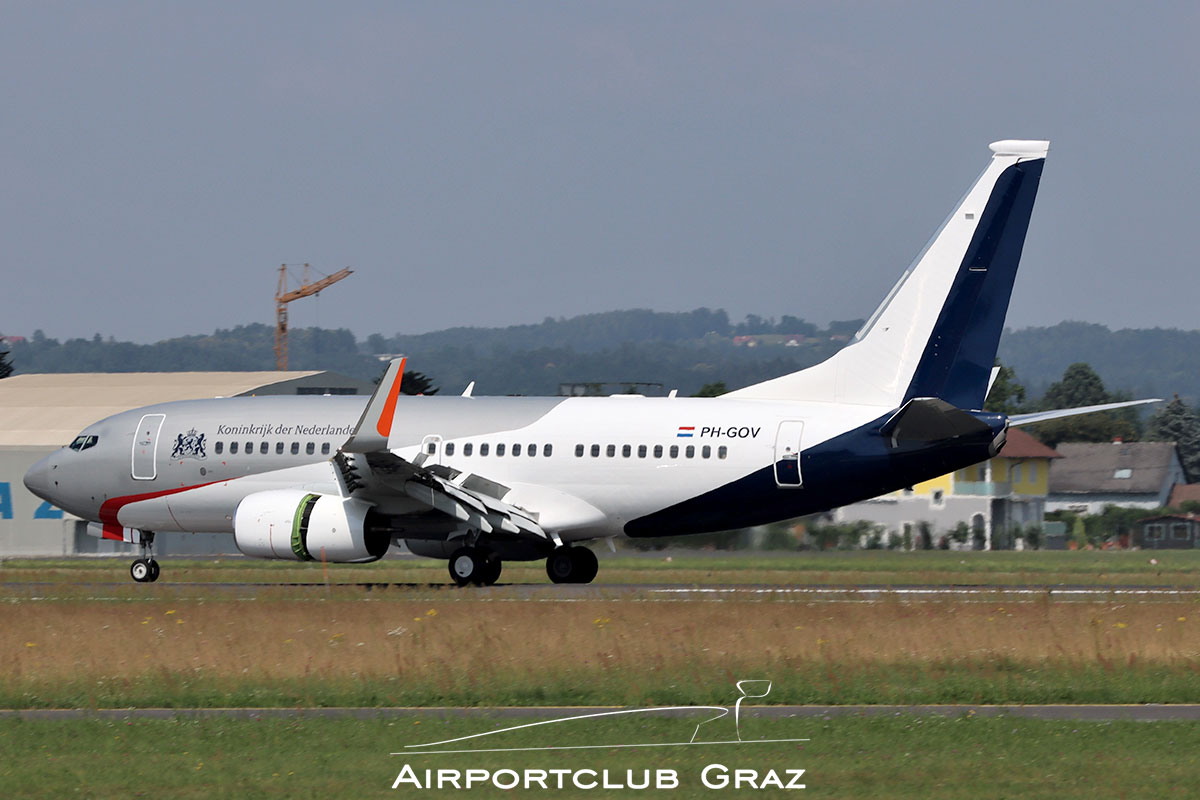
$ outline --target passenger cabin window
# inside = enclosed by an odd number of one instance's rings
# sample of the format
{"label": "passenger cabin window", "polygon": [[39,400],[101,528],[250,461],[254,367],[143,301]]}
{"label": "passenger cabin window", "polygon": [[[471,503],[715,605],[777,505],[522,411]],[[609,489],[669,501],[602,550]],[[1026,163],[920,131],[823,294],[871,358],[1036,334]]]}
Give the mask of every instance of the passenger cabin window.
{"label": "passenger cabin window", "polygon": [[[543,457],[550,457],[553,451],[553,447],[550,443],[543,445]],[[582,455],[582,446],[580,446],[579,451],[576,455]]]}
{"label": "passenger cabin window", "polygon": [[664,449],[662,445],[656,445],[653,450],[653,456],[657,459],[663,456]]}
{"label": "passenger cabin window", "polygon": [[284,452],[284,448],[285,446],[283,442],[277,442],[276,445],[275,451],[277,455],[282,455]]}
{"label": "passenger cabin window", "polygon": [[694,458],[695,454],[695,446],[690,445],[685,448],[685,456],[689,459]]}
{"label": "passenger cabin window", "polygon": [[499,457],[504,457],[506,450],[506,445],[502,443],[498,443],[496,449],[496,455]]}
{"label": "passenger cabin window", "polygon": [[727,447],[722,445],[718,447],[718,459],[726,459],[728,450],[727,451]]}
{"label": "passenger cabin window", "polygon": [[582,444],[577,444],[575,449],[575,453],[576,457],[583,457],[585,450],[585,446]]}
{"label": "passenger cabin window", "polygon": [[622,456],[626,458],[630,457],[632,453],[632,448],[630,444],[625,444],[622,448]]}
{"label": "passenger cabin window", "polygon": [[522,451],[522,445],[518,443],[512,445],[512,455],[515,457],[521,455]]}
{"label": "passenger cabin window", "polygon": [[472,456],[473,452],[473,443],[466,443],[463,447],[463,456]]}
{"label": "passenger cabin window", "polygon": [[214,452],[217,454],[222,454],[224,449],[224,444],[221,440],[215,443]]}
{"label": "passenger cabin window", "polygon": [[229,450],[229,454],[237,454],[239,451],[239,443],[235,441],[230,443]]}
{"label": "passenger cabin window", "polygon": [[600,453],[600,446],[597,444],[593,444],[591,447],[591,457],[599,457]]}
{"label": "passenger cabin window", "polygon": [[480,446],[480,455],[485,457],[489,455],[489,443],[482,443]]}
{"label": "passenger cabin window", "polygon": [[431,455],[436,454],[437,450],[437,443],[432,441],[427,445],[427,453]]}
{"label": "passenger cabin window", "polygon": [[265,455],[269,453],[269,443],[264,441],[260,443],[259,452],[261,455]]}
{"label": "passenger cabin window", "polygon": [[638,450],[638,458],[647,458],[647,445],[639,445]]}
{"label": "passenger cabin window", "polygon": [[704,459],[707,459],[711,457],[711,446],[707,445],[704,445],[701,452]]}
{"label": "passenger cabin window", "polygon": [[247,454],[253,454],[254,450],[253,442],[246,442],[244,446],[244,452]]}
{"label": "passenger cabin window", "polygon": [[606,453],[607,457],[614,457],[616,453],[616,446],[612,444],[607,446]]}
{"label": "passenger cabin window", "polygon": [[321,451],[322,455],[328,455],[330,452],[331,446],[329,442],[324,442],[321,447]]}
{"label": "passenger cabin window", "polygon": [[444,449],[445,455],[449,456],[453,456],[455,451],[455,443],[447,443]]}
{"label": "passenger cabin window", "polygon": [[291,445],[291,455],[298,455],[300,450],[300,446],[298,442],[293,442]]}
{"label": "passenger cabin window", "polygon": [[527,453],[531,458],[537,455],[537,444],[528,444],[527,447]]}
{"label": "passenger cabin window", "polygon": [[676,445],[672,445],[669,450],[669,456],[672,460],[678,458],[679,454],[679,447]]}
{"label": "passenger cabin window", "polygon": [[315,443],[310,441],[306,444],[305,451],[307,455],[313,455],[315,452]]}

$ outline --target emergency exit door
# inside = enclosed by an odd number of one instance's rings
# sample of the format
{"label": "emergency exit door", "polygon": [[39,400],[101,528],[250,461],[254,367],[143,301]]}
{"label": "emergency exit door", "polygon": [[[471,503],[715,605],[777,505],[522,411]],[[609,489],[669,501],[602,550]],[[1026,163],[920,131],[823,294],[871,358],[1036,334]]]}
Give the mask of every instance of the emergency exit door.
{"label": "emergency exit door", "polygon": [[796,488],[802,485],[800,458],[803,426],[803,421],[782,421],[778,430],[775,447],[775,474],[777,485],[781,487]]}
{"label": "emergency exit door", "polygon": [[160,414],[147,414],[142,417],[135,432],[132,454],[132,478],[139,480],[152,480],[156,478],[156,461],[155,456],[159,434],[166,415]]}

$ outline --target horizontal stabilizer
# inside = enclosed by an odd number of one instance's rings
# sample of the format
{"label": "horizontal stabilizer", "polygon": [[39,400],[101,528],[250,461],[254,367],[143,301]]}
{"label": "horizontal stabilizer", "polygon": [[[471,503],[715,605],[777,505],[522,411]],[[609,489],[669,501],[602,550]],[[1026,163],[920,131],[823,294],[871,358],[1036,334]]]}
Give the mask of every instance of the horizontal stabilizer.
{"label": "horizontal stabilizer", "polygon": [[943,441],[963,436],[975,435],[990,432],[989,426],[973,415],[937,398],[914,398],[907,403],[881,427],[881,434],[890,439],[893,447],[905,443],[927,443]]}
{"label": "horizontal stabilizer", "polygon": [[1021,426],[1056,419],[1117,409],[1147,404],[1164,402],[1160,399],[1142,399],[1137,400],[1095,405],[1068,409],[1061,409],[1013,415],[1009,417],[1009,426]]}

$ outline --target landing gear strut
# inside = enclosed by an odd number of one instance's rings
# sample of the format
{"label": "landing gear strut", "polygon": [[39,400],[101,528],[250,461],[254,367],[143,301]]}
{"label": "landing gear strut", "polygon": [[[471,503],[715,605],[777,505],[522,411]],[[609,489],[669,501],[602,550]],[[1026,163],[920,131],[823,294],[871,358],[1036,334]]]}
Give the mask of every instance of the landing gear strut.
{"label": "landing gear strut", "polygon": [[160,574],[160,566],[153,556],[154,531],[140,531],[140,542],[142,553],[142,557],[135,560],[130,566],[130,575],[136,582],[143,583],[156,581]]}
{"label": "landing gear strut", "polygon": [[470,585],[489,586],[495,584],[501,574],[502,566],[501,559],[492,551],[478,547],[469,546],[459,548],[452,554],[448,564],[451,577],[458,586]]}
{"label": "landing gear strut", "polygon": [[547,559],[546,566],[548,577],[555,583],[572,583],[583,584],[590,583],[598,573],[598,561],[594,553],[585,547],[571,546],[563,546],[555,549]]}

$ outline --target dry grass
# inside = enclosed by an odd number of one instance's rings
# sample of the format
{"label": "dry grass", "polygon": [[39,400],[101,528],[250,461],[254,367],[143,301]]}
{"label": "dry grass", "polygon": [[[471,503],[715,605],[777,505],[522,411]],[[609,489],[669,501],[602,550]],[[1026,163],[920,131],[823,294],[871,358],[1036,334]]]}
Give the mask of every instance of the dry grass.
{"label": "dry grass", "polygon": [[[1200,677],[1200,607],[1184,602],[1113,604],[1050,602],[1007,604],[884,601],[875,603],[554,601],[542,602],[492,602],[477,600],[335,600],[309,602],[209,600],[172,603],[25,603],[0,606],[0,695],[10,702],[23,694],[52,695],[59,685],[102,705],[125,690],[134,701],[154,686],[171,696],[286,686],[356,687],[379,703],[424,702],[596,702],[599,694],[610,704],[718,692],[723,696],[736,678],[767,677],[778,681],[774,702],[818,699],[855,675],[902,674],[897,681],[946,680],[959,668],[975,676],[1040,670],[1069,675],[1080,671],[1123,675]],[[815,675],[826,685],[811,695]]]}

